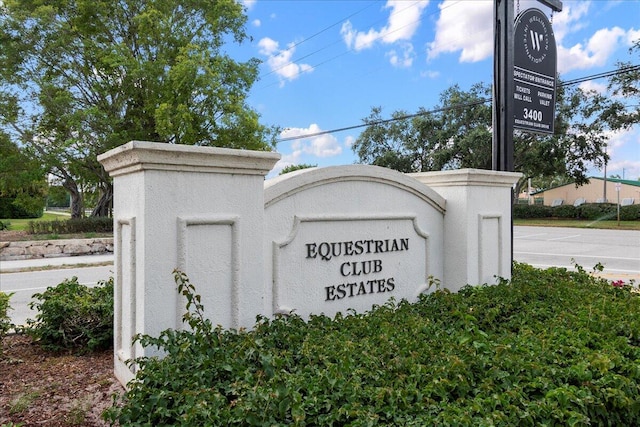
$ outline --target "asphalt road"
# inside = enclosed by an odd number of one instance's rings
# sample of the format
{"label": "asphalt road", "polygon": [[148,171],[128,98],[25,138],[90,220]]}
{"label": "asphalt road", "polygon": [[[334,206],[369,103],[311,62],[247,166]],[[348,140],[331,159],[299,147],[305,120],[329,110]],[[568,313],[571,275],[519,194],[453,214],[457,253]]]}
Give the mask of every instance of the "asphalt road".
{"label": "asphalt road", "polygon": [[68,278],[77,277],[79,282],[86,285],[93,286],[102,280],[106,280],[113,275],[113,265],[99,266],[63,269],[55,269],[39,271],[11,272],[4,272],[0,273],[0,291],[7,293],[15,293],[11,296],[10,304],[13,309],[8,313],[14,324],[19,325],[24,325],[27,318],[34,319],[37,313],[33,310],[29,309],[28,305],[32,300],[32,295],[36,293],[41,293],[45,291],[47,287],[56,285]]}
{"label": "asphalt road", "polygon": [[543,227],[514,227],[514,260],[532,265],[539,268],[547,268],[552,266],[563,267],[572,269],[576,263],[589,272],[598,262],[604,266],[603,275],[608,278],[626,280],[634,279],[637,285],[640,281],[640,231]]}
{"label": "asphalt road", "polygon": [[[603,275],[612,280],[635,280],[635,284],[640,284],[640,231],[534,227],[514,227],[514,260],[542,268],[556,266],[571,269],[577,264],[589,271],[600,262],[604,267]],[[103,265],[113,261],[113,256],[94,256],[87,257],[76,257],[60,259],[0,262],[0,291],[14,294],[9,302],[14,309],[9,314],[15,324],[23,324],[27,318],[34,318],[36,313],[27,308],[33,293],[43,292],[48,286],[53,286],[75,275],[81,283],[92,285],[113,275],[113,265]],[[42,271],[19,271],[33,268],[42,268],[48,264],[55,264]],[[75,264],[72,268],[61,268],[60,264]],[[88,266],[92,262],[100,262],[102,266]]]}

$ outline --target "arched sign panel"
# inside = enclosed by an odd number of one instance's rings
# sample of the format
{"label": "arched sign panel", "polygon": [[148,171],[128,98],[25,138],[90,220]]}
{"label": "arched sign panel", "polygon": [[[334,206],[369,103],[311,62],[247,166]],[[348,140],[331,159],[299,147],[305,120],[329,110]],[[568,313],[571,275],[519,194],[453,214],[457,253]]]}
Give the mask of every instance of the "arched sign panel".
{"label": "arched sign panel", "polygon": [[523,12],[516,18],[514,36],[514,128],[540,133],[553,134],[554,128],[556,89],[557,52],[555,38],[551,24],[544,13],[538,9],[532,8]]}

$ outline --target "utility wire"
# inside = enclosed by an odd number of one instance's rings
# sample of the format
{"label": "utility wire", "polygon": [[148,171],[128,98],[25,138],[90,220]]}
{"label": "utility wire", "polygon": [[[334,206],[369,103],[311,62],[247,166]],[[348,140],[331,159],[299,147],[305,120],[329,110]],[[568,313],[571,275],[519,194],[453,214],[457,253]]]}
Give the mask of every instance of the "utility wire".
{"label": "utility wire", "polygon": [[351,126],[332,130],[325,131],[293,137],[288,137],[280,139],[276,142],[281,142],[312,137],[349,130],[365,127],[383,124],[395,121],[399,121],[429,114],[443,112],[465,107],[471,107],[489,102],[491,102],[491,99],[485,98],[473,102],[462,104],[458,104],[454,105],[407,115],[400,116],[388,119],[380,120],[358,125]]}
{"label": "utility wire", "polygon": [[[293,44],[286,49],[281,52],[287,52],[325,32],[341,23],[362,12],[377,2],[372,2],[363,8],[336,22],[330,25],[308,37],[300,41]],[[340,41],[339,39],[338,41],[330,44],[324,47],[299,58],[297,58],[289,62],[271,70],[271,71],[262,77],[266,77],[285,67],[323,50]]]}
{"label": "utility wire", "polygon": [[624,67],[617,70],[610,71],[592,75],[567,81],[562,83],[561,86],[567,86],[581,83],[583,82],[601,78],[609,77],[630,72],[640,71],[640,65],[631,65],[633,66]]}
{"label": "utility wire", "polygon": [[[344,40],[340,38],[320,48],[301,57],[296,58],[272,70],[261,77],[266,77],[287,66],[295,64],[301,60],[327,49],[336,44],[340,43]],[[315,34],[283,51],[283,53],[327,30],[345,21],[369,7],[368,6],[337,22]],[[348,48],[348,49],[336,55],[311,66],[314,69],[333,61],[349,53],[354,51],[354,48]],[[388,31],[379,35],[371,41],[372,43],[382,39],[390,34],[399,31],[408,26],[421,21],[419,19],[410,22],[399,28],[392,31]],[[415,1],[408,6],[391,14],[388,18],[380,19],[373,24],[390,19],[391,16],[403,12],[419,2]],[[281,83],[280,80],[257,87],[257,90],[262,90]],[[308,71],[301,70],[290,77],[295,78]],[[460,2],[458,1],[441,8],[438,12]],[[431,12],[428,16],[436,14],[437,12]]]}
{"label": "utility wire", "polygon": [[[457,104],[451,106],[439,108],[407,115],[381,120],[340,128],[292,137],[279,138],[276,142],[284,142],[293,140],[309,138],[334,133],[393,122],[430,114],[448,111],[456,109],[465,108],[492,102],[492,98],[483,98],[469,103]],[[640,71],[640,65],[634,65],[616,70],[596,74],[559,83],[558,86],[561,87],[568,86],[596,79],[613,76],[630,72]]]}

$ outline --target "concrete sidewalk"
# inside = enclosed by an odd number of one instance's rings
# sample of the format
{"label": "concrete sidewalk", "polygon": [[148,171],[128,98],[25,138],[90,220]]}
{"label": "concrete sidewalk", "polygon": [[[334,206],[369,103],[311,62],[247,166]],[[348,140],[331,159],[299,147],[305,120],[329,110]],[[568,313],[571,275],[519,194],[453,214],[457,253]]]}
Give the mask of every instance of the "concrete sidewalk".
{"label": "concrete sidewalk", "polygon": [[62,268],[72,268],[80,265],[84,266],[113,265],[114,259],[114,254],[98,254],[96,255],[70,256],[68,257],[55,257],[20,260],[0,261],[0,273],[6,273]]}

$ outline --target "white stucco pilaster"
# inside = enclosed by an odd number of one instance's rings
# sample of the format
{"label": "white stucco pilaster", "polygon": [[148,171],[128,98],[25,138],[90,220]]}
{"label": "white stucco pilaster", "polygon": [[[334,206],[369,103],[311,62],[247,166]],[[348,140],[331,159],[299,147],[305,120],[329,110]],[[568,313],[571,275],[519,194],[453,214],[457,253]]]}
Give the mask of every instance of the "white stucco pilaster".
{"label": "white stucco pilaster", "polygon": [[[115,304],[115,374],[124,385],[135,373],[126,366],[125,360],[152,354],[153,350],[130,345],[136,332],[156,336],[164,329],[182,329],[181,317],[184,310],[184,302],[177,292],[172,273],[175,268],[185,271],[201,296],[208,316],[214,323],[229,328],[248,327],[254,325],[256,312],[263,312],[263,263],[262,244],[264,216],[263,182],[265,177],[281,156],[276,153],[177,145],[139,141],[132,141],[99,156],[99,160],[114,180],[114,241],[116,257]],[[240,293],[245,303],[241,307],[237,300]],[[242,310],[250,306],[256,311]]]}
{"label": "white stucco pilaster", "polygon": [[511,278],[511,194],[513,186],[522,175],[518,173],[468,169],[418,173],[409,175],[437,192],[447,200],[447,209],[444,224],[444,286],[455,292],[467,284],[496,283],[496,277]]}

